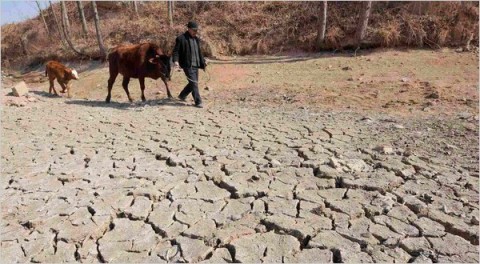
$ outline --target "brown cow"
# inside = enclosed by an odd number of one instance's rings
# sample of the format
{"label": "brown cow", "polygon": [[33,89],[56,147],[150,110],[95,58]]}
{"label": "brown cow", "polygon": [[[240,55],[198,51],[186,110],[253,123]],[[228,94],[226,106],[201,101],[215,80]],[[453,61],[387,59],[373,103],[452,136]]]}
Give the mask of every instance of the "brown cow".
{"label": "brown cow", "polygon": [[52,92],[52,88],[56,96],[58,94],[54,87],[54,80],[57,79],[57,82],[61,85],[62,89],[61,93],[65,93],[65,90],[67,90],[67,96],[71,98],[69,81],[73,79],[74,80],[78,80],[79,78],[77,71],[73,69],[67,67],[59,62],[55,61],[49,61],[46,65],[45,76],[48,76],[50,84],[49,91],[50,95]]}
{"label": "brown cow", "polygon": [[156,79],[161,78],[166,87],[167,93],[169,98],[172,97],[166,80],[170,80],[171,69],[170,62],[170,57],[163,52],[157,45],[150,43],[142,43],[144,44],[130,45],[122,45],[115,48],[108,56],[110,77],[108,81],[108,94],[106,98],[106,102],[109,103],[111,99],[111,91],[116,78],[119,73],[123,75],[123,80],[122,85],[131,103],[133,101],[129,94],[128,85],[131,78],[138,78],[140,83],[141,91],[142,95],[141,96],[142,101],[146,100],[144,95],[145,83],[145,77]]}

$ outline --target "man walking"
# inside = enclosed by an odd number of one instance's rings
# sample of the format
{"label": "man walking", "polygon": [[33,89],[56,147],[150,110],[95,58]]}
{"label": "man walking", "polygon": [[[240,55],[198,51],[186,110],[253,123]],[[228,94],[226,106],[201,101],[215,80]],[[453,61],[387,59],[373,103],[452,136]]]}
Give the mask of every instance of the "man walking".
{"label": "man walking", "polygon": [[196,22],[190,21],[187,25],[187,31],[176,38],[175,47],[173,53],[173,61],[175,65],[175,68],[181,67],[187,77],[188,83],[178,97],[180,100],[185,101],[187,96],[192,92],[196,107],[203,108],[202,100],[199,92],[198,83],[198,69],[202,69],[205,70],[206,64],[205,60],[200,49],[200,40],[196,37],[198,29],[198,26]]}

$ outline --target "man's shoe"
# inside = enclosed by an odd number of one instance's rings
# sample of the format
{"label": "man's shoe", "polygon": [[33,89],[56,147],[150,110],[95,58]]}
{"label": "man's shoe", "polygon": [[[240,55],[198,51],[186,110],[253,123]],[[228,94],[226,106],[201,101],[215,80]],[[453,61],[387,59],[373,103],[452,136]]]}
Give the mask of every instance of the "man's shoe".
{"label": "man's shoe", "polygon": [[200,108],[204,108],[203,104],[201,102],[200,104],[196,104],[195,107]]}
{"label": "man's shoe", "polygon": [[181,97],[179,94],[178,99],[184,102],[186,101],[186,97]]}

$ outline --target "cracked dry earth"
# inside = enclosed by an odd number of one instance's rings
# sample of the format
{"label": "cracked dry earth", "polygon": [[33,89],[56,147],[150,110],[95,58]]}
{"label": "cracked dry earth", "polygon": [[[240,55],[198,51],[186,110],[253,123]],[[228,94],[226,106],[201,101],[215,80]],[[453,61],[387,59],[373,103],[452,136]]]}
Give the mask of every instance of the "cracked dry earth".
{"label": "cracked dry earth", "polygon": [[466,116],[447,118],[400,118],[372,114],[367,117],[353,113],[270,108],[249,109],[238,105],[219,105],[200,110],[177,103],[154,103],[133,105],[96,103],[68,104],[61,98],[44,97],[32,106],[23,108],[2,107],[2,197],[1,251],[4,262],[357,262],[478,262],[478,176],[478,117]]}

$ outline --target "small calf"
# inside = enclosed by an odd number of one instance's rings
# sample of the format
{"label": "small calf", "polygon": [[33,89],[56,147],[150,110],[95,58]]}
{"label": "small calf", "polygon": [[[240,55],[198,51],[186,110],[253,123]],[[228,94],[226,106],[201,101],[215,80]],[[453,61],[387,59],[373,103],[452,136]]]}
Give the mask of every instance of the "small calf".
{"label": "small calf", "polygon": [[79,78],[78,73],[73,69],[69,68],[62,64],[56,61],[49,61],[46,65],[45,76],[48,76],[50,84],[49,92],[51,95],[53,89],[55,95],[58,95],[54,87],[54,80],[57,79],[57,82],[61,85],[62,89],[61,93],[65,93],[65,90],[67,90],[67,96],[71,98],[69,81],[73,79],[78,80]]}

